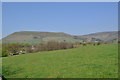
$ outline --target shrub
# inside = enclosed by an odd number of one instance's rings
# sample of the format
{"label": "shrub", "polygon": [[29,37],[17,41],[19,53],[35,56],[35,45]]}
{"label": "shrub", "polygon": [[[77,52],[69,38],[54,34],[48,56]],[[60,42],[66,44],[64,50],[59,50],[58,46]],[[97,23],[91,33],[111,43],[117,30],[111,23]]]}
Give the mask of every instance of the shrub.
{"label": "shrub", "polygon": [[102,43],[98,42],[97,45],[100,45]]}
{"label": "shrub", "polygon": [[11,53],[14,54],[18,53],[24,46],[25,48],[25,45],[20,43],[11,43],[7,44],[3,44],[2,47]]}
{"label": "shrub", "polygon": [[59,49],[68,49],[73,48],[73,44],[62,42],[60,42],[58,46],[59,46]]}
{"label": "shrub", "polygon": [[120,41],[117,42],[120,43]]}
{"label": "shrub", "polygon": [[85,43],[83,43],[83,46],[87,46],[87,44]]}
{"label": "shrub", "polygon": [[104,44],[109,44],[106,42],[104,42]]}
{"label": "shrub", "polygon": [[48,43],[47,41],[46,47],[48,51],[55,50],[59,49],[58,48],[58,45],[59,43],[55,41],[49,41]]}
{"label": "shrub", "polygon": [[88,42],[87,44],[91,45],[95,44],[93,42]]}
{"label": "shrub", "polygon": [[26,52],[29,53],[33,53],[34,52],[32,48],[31,50],[31,47],[30,47],[26,49]]}
{"label": "shrub", "polygon": [[3,48],[2,51],[2,57],[7,57],[9,55],[9,51],[8,50]]}

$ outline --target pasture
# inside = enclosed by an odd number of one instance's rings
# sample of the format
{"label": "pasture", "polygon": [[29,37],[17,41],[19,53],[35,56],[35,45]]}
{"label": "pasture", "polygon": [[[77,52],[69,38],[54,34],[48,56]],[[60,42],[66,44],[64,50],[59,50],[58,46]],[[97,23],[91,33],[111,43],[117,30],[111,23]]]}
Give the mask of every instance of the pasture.
{"label": "pasture", "polygon": [[8,78],[117,78],[118,76],[118,45],[114,44],[105,44],[107,45],[91,46],[81,46],[77,48],[75,48],[64,50],[46,51],[35,53],[25,54],[13,56],[5,57],[2,58],[3,70],[3,75]]}

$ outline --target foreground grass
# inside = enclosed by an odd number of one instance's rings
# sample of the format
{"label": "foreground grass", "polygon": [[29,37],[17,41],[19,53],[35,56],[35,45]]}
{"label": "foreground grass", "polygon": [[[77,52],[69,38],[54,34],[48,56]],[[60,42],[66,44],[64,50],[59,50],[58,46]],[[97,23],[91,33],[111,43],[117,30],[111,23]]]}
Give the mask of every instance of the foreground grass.
{"label": "foreground grass", "polygon": [[118,77],[118,46],[116,45],[102,45],[98,46],[80,46],[82,47],[67,50],[63,50],[49,51],[42,52],[29,54],[20,55],[9,57],[7,57],[3,58],[3,73],[5,77],[10,78],[49,78],[114,78]]}

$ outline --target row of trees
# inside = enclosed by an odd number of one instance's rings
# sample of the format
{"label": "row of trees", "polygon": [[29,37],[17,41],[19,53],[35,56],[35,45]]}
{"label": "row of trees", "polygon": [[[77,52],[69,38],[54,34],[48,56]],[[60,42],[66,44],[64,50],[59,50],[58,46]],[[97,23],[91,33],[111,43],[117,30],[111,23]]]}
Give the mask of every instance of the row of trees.
{"label": "row of trees", "polygon": [[50,41],[46,43],[34,44],[34,45],[19,43],[11,43],[3,44],[2,47],[2,56],[5,57],[11,55],[16,55],[28,53],[31,53],[43,51],[50,51],[55,50],[66,49],[75,48],[81,46],[93,45],[94,46],[99,45],[104,43],[98,42],[94,43],[96,42],[81,43],[77,42],[78,43],[70,43],[62,42]]}
{"label": "row of trees", "polygon": [[63,49],[68,49],[73,48],[73,44],[69,43],[62,42],[50,41],[46,43],[45,43],[30,45],[30,44],[16,43],[11,43],[3,44],[2,47],[2,56],[5,57],[11,55],[16,55],[20,54],[31,53],[43,51],[49,51]]}
{"label": "row of trees", "polygon": [[49,42],[40,44],[34,45],[34,47],[32,46],[27,49],[28,53],[30,53],[42,51],[49,51],[63,49],[68,49],[73,48],[73,44],[69,43],[62,42],[50,41]]}

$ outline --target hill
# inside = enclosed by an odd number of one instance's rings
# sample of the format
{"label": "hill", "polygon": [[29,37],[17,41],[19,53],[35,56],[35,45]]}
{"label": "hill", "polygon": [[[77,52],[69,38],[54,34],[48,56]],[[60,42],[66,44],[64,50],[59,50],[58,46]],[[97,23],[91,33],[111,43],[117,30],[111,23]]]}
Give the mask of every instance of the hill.
{"label": "hill", "polygon": [[3,38],[3,43],[6,42],[15,42],[30,43],[37,43],[51,41],[49,40],[61,41],[74,42],[78,40],[74,39],[73,39],[72,35],[61,32],[41,32],[27,31],[19,31],[21,32],[16,32],[7,36],[8,37]]}
{"label": "hill", "polygon": [[19,31],[21,32],[16,32],[12,34],[11,34],[1,40],[3,40],[3,43],[10,43],[14,42],[29,43],[35,43],[46,42],[52,40],[58,41],[62,42],[60,41],[69,42],[82,42],[84,41],[86,42],[93,41],[91,42],[96,41],[102,41],[106,42],[104,41],[108,42],[117,41],[118,39],[118,32],[116,31],[106,32],[102,32],[90,34],[87,35],[77,36],[72,35],[61,32],[44,32],[28,31]]}
{"label": "hill", "polygon": [[106,44],[108,45],[92,46],[82,46],[78,48],[69,49],[67,50],[63,50],[49,51],[41,52],[30,54],[26,54],[13,56],[7,57],[3,57],[2,60],[3,71],[2,71],[4,76],[8,78],[117,78],[118,76],[118,45],[112,45]]}
{"label": "hill", "polygon": [[82,35],[87,38],[87,41],[92,41],[96,40],[101,41],[109,41],[118,40],[118,31],[113,31],[109,32],[100,32],[86,35]]}
{"label": "hill", "polygon": [[117,40],[118,38],[118,32],[117,31],[114,31],[110,32],[100,32],[86,35],[82,35],[88,39],[88,41],[93,41],[97,39],[99,41],[108,41]]}

